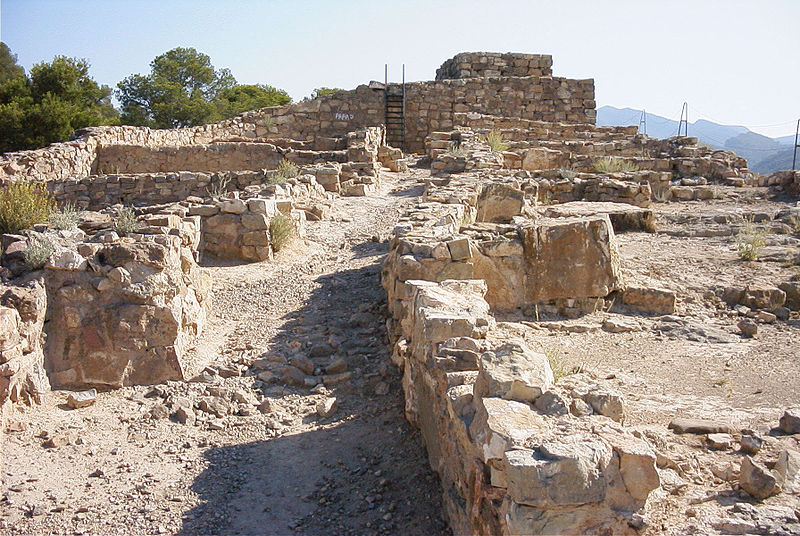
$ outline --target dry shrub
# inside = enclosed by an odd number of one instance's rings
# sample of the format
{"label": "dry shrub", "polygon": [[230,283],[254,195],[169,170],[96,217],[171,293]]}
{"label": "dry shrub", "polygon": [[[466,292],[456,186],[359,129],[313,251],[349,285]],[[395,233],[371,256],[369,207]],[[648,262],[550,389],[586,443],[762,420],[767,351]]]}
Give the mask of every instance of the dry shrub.
{"label": "dry shrub", "polygon": [[77,227],[81,220],[83,213],[73,202],[67,202],[59,208],[53,211],[50,215],[49,222],[52,227],[59,230],[69,230],[77,228]]}
{"label": "dry shrub", "polygon": [[294,223],[291,218],[282,213],[278,213],[270,220],[269,227],[269,234],[272,247],[276,252],[284,248],[296,233],[296,229]]}
{"label": "dry shrub", "polygon": [[757,227],[752,221],[747,221],[737,235],[736,239],[738,255],[740,259],[748,261],[754,261],[759,258],[763,249],[766,245],[766,231]]}
{"label": "dry shrub", "polygon": [[140,229],[143,225],[137,219],[135,211],[130,207],[124,207],[118,210],[116,218],[114,218],[114,229],[117,233],[122,234],[133,233]]}
{"label": "dry shrub", "polygon": [[281,183],[286,182],[287,179],[297,177],[299,173],[299,169],[297,165],[288,160],[284,159],[278,165],[276,169],[269,177],[269,183]]}
{"label": "dry shrub", "polygon": [[37,270],[42,268],[54,251],[54,246],[48,238],[40,235],[36,235],[31,238],[26,249],[23,254],[24,262],[27,268],[31,270]]}
{"label": "dry shrub", "polygon": [[460,145],[450,141],[446,154],[451,157],[456,158],[464,157],[466,154],[466,152]]}
{"label": "dry shrub", "polygon": [[44,183],[38,182],[17,181],[9,184],[0,192],[0,234],[9,233],[17,233],[24,229],[28,229],[36,224],[48,221],[53,207],[53,200]]}

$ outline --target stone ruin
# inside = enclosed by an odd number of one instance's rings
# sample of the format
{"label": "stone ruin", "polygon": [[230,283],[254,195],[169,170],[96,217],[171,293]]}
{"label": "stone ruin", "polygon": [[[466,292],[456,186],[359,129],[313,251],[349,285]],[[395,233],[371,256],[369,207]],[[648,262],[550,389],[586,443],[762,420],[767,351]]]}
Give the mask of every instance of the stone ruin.
{"label": "stone ruin", "polygon": [[[305,221],[325,219],[337,195],[373,195],[384,168],[396,172],[408,168],[403,152],[421,154],[432,170],[421,201],[398,221],[381,276],[389,304],[388,330],[395,364],[402,369],[407,418],[421,429],[431,464],[441,478],[448,521],[456,534],[589,533],[634,534],[641,526],[639,514],[661,484],[654,448],[624,426],[625,405],[621,394],[603,383],[578,375],[556,382],[548,357],[494,315],[512,311],[575,317],[617,300],[639,312],[667,315],[675,312],[675,292],[624,281],[616,234],[633,231],[654,232],[653,200],[714,199],[720,187],[755,185],[759,181],[734,154],[698,146],[695,138],[650,139],[631,127],[596,127],[593,81],[553,77],[550,55],[465,53],[444,62],[433,81],[385,85],[378,82],[308,101],[254,111],[213,125],[162,131],[131,127],[95,127],[78,132],[73,141],[0,157],[0,181],[43,180],[59,203],[72,202],[91,212],[78,231],[56,231],[45,226],[2,238],[3,284],[0,288],[0,403],[4,422],[14,404],[38,402],[51,388],[113,387],[185,379],[198,365],[185,361],[185,347],[202,333],[212,299],[210,275],[198,264],[206,256],[247,261],[271,260],[270,223],[278,215],[289,218],[301,233]],[[42,270],[30,271],[22,262],[24,250],[43,235],[54,244],[54,251]],[[122,236],[111,228],[110,206],[135,206],[143,226]],[[385,130],[388,98],[402,93],[404,128],[400,137]],[[761,181],[789,192],[797,190],[798,174],[780,173]],[[284,161],[296,165],[297,175],[282,182],[275,177]],[[631,171],[603,171],[594,164],[604,158]],[[502,136],[505,145],[498,151],[487,142],[490,134]]]}

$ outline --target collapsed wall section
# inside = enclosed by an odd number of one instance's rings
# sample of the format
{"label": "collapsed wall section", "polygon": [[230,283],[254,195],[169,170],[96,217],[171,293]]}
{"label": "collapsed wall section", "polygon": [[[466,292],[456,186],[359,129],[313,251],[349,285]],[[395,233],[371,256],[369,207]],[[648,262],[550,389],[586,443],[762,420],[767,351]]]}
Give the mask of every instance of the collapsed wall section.
{"label": "collapsed wall section", "polygon": [[383,284],[387,292],[391,312],[398,313],[406,280],[484,279],[487,286],[486,298],[493,309],[508,311],[553,303],[569,305],[582,302],[587,306],[623,287],[617,242],[609,215],[599,214],[586,217],[554,218],[539,217],[535,219],[529,217],[529,203],[517,180],[507,179],[501,182],[461,183],[461,187],[438,196],[434,193],[399,220],[383,270]]}
{"label": "collapsed wall section", "polygon": [[[186,347],[202,332],[210,302],[210,274],[196,263],[200,238],[198,217],[181,218],[174,215],[157,215],[146,218],[147,225],[124,237],[111,230],[101,230],[88,240],[82,230],[52,232],[27,231],[20,235],[4,235],[3,276],[11,282],[2,299],[2,306],[14,306],[19,311],[20,331],[27,334],[27,343],[21,347],[24,355],[31,354],[53,384],[62,387],[114,387],[184,379]],[[40,270],[27,264],[26,251],[31,248],[45,249],[50,252]],[[44,346],[37,349],[31,342],[37,340]]]}

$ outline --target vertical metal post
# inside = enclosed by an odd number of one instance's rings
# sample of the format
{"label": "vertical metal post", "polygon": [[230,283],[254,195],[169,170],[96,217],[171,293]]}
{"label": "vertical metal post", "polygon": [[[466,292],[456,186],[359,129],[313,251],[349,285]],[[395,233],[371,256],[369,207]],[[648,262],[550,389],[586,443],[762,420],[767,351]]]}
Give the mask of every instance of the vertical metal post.
{"label": "vertical metal post", "polygon": [[[680,136],[681,134],[681,126],[685,123],[685,133],[684,135],[688,137],[688,103],[684,102],[681,110],[681,114],[678,127],[678,131],[677,135]],[[685,113],[685,119],[683,118]]]}
{"label": "vertical metal post", "polygon": [[388,64],[385,64],[385,85],[389,84],[388,83]]}
{"label": "vertical metal post", "polygon": [[798,145],[798,136],[800,133],[800,119],[798,119],[796,130],[795,140],[793,153],[793,157],[792,170],[796,170],[796,160],[797,150],[800,145]]}

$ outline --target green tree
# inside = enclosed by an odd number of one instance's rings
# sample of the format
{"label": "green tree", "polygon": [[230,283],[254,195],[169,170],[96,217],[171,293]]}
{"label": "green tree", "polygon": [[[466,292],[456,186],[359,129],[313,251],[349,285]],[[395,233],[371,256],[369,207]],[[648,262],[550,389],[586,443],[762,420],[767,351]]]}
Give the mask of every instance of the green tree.
{"label": "green tree", "polygon": [[[89,126],[118,124],[118,114],[110,102],[111,89],[106,86],[100,86],[88,76],[89,64],[84,60],[59,56],[49,63],[43,62],[31,68],[30,77],[26,77],[22,68],[16,65],[15,58],[9,51],[7,57],[13,59],[11,63],[3,61],[0,78],[0,152],[38,148],[55,142],[68,140],[75,130]],[[0,49],[0,57],[5,58]]]}
{"label": "green tree", "polygon": [[191,48],[175,48],[155,58],[151,63],[151,72],[147,75],[132,75],[119,82],[116,94],[122,106],[122,119],[124,123],[159,128],[169,128],[201,125],[238,114],[251,109],[288,103],[290,99],[286,92],[264,85],[238,85],[228,69],[215,70],[209,56]]}
{"label": "green tree", "polygon": [[17,55],[12,54],[8,46],[4,43],[0,41],[0,83],[4,82],[7,80],[19,77],[24,77],[24,69],[17,64]]}
{"label": "green tree", "polygon": [[214,100],[221,116],[226,118],[235,116],[247,111],[255,109],[282,105],[290,103],[291,99],[287,92],[264,84],[255,85],[239,85],[220,91]]}
{"label": "green tree", "polygon": [[311,95],[311,99],[315,99],[319,97],[333,94],[344,90],[341,88],[318,87],[314,90]]}

